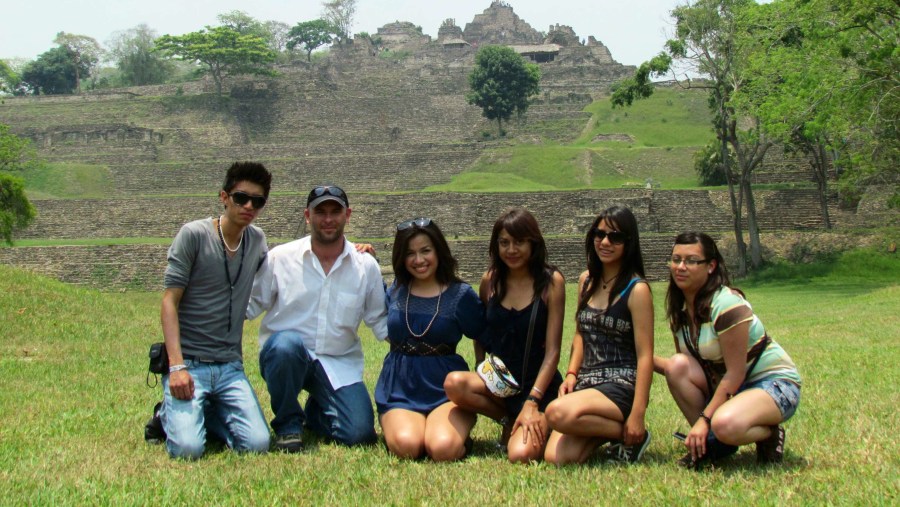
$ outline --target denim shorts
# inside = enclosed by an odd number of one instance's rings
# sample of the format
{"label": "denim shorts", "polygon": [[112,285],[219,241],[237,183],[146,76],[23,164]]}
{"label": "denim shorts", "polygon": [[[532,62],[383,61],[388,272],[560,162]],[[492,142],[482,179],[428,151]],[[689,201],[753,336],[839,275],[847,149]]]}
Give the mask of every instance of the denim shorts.
{"label": "denim shorts", "polygon": [[742,392],[749,389],[756,388],[762,389],[772,397],[779,409],[782,415],[782,422],[786,421],[792,417],[798,408],[800,400],[800,386],[793,382],[782,377],[774,376],[770,376],[755,381],[744,383],[741,387],[738,392]]}

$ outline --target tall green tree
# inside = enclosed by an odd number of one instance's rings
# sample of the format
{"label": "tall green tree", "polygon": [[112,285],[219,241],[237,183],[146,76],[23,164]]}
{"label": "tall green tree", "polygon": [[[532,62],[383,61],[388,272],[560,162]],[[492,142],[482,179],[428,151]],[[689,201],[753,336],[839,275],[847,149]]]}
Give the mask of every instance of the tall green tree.
{"label": "tall green tree", "polygon": [[323,9],[322,18],[329,22],[334,28],[334,32],[335,38],[340,45],[349,39],[352,32],[352,28],[357,7],[357,0],[327,0],[323,2]]}
{"label": "tall green tree", "polygon": [[13,174],[35,165],[38,161],[29,140],[17,136],[11,133],[8,125],[0,124],[0,239],[11,246],[13,234],[17,231],[26,228],[35,217],[36,212],[25,193],[23,179]]}
{"label": "tall green tree", "polygon": [[743,24],[747,29],[737,36],[737,44],[746,56],[746,73],[753,77],[734,93],[732,104],[743,115],[752,115],[759,119],[761,128],[768,137],[779,142],[786,152],[802,154],[809,162],[808,167],[817,186],[821,214],[826,228],[832,228],[828,207],[828,189],[829,171],[842,143],[840,131],[846,128],[846,117],[840,109],[837,91],[848,87],[849,74],[842,71],[829,32],[826,13],[812,7],[811,3],[792,0],[780,0],[769,4],[754,5],[746,10]]}
{"label": "tall green tree", "polygon": [[288,37],[287,48],[293,50],[299,46],[307,52],[308,61],[311,61],[311,53],[316,49],[330,42],[334,36],[335,28],[327,21],[323,19],[318,19],[297,23],[289,32]]}
{"label": "tall green tree", "polygon": [[841,179],[844,189],[858,192],[867,185],[877,183],[894,185],[894,202],[900,202],[900,110],[900,3],[895,0],[810,0],[811,4],[831,16],[822,21],[833,30],[825,36],[838,48],[839,61],[843,71],[853,76],[852,86],[841,91],[841,110],[851,116],[849,124],[853,126],[844,132],[847,145],[852,152],[853,162]]}
{"label": "tall green tree", "polygon": [[[68,49],[60,45],[41,54],[33,61],[26,64],[21,73],[21,82],[25,89],[34,94],[70,94],[76,89],[76,67],[73,57]],[[79,69],[82,76],[89,72],[85,66]]]}
{"label": "tall green tree", "polygon": [[502,122],[511,118],[513,114],[522,115],[528,110],[532,97],[540,92],[540,68],[535,64],[529,63],[511,48],[504,46],[484,46],[476,53],[475,67],[469,77],[470,91],[466,96],[468,103],[481,107],[483,116],[489,120],[496,120],[498,125],[498,133],[502,134]]}
{"label": "tall green tree", "polygon": [[120,71],[123,84],[137,86],[163,83],[174,73],[174,67],[172,63],[161,56],[159,52],[155,51],[155,42],[158,34],[146,24],[141,24],[133,28],[120,32],[115,33],[107,44],[109,48],[108,54],[109,58]]}
{"label": "tall green tree", "polygon": [[275,54],[267,46],[263,39],[254,35],[243,35],[230,27],[206,27],[206,29],[178,36],[164,35],[156,40],[157,50],[182,60],[196,62],[203,66],[203,72],[208,74],[213,78],[218,94],[221,95],[223,79],[227,76],[244,74],[263,75],[274,75],[270,65],[275,59]]}
{"label": "tall green tree", "polygon": [[[104,53],[102,48],[98,42],[93,38],[89,36],[59,32],[53,42],[67,49],[72,60],[75,71],[75,92],[80,94],[81,88],[81,80],[85,77],[89,77],[99,63]],[[82,69],[86,69],[86,72],[82,73]]]}
{"label": "tall green tree", "polygon": [[[639,67],[635,76],[619,85],[612,95],[613,106],[623,106],[653,93],[650,77],[667,74],[676,62],[693,73],[707,78],[703,83],[687,81],[686,87],[708,89],[710,106],[714,114],[714,127],[720,147],[720,155],[726,174],[732,213],[732,222],[738,253],[738,274],[746,274],[748,249],[743,237],[742,215],[745,209],[749,235],[749,257],[754,268],[762,264],[762,253],[757,216],[751,181],[752,172],[762,161],[772,143],[761,128],[759,120],[755,115],[740,117],[731,101],[735,91],[743,87],[749,77],[746,71],[746,54],[742,54],[735,38],[747,28],[741,24],[745,10],[756,4],[751,0],[696,0],[676,8],[670,12],[675,24],[675,36],[666,42],[666,51]],[[733,158],[737,163],[736,168],[728,163]]]}

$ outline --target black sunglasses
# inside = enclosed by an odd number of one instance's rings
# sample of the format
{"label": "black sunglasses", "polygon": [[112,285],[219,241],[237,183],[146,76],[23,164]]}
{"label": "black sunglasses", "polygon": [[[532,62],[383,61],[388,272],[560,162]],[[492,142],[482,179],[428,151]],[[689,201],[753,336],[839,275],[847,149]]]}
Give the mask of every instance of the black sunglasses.
{"label": "black sunglasses", "polygon": [[610,243],[618,245],[624,244],[624,243],[628,237],[624,232],[618,231],[612,231],[608,232],[598,229],[594,229],[594,236],[597,240],[602,242],[604,238],[609,238]]}
{"label": "black sunglasses", "polygon": [[424,217],[413,219],[398,223],[396,227],[398,231],[402,231],[410,228],[414,226],[422,227],[426,227],[432,224],[432,219]]}
{"label": "black sunglasses", "polygon": [[241,191],[236,191],[228,194],[237,206],[244,206],[248,201],[251,202],[254,209],[260,209],[264,207],[267,201],[266,196],[251,195]]}

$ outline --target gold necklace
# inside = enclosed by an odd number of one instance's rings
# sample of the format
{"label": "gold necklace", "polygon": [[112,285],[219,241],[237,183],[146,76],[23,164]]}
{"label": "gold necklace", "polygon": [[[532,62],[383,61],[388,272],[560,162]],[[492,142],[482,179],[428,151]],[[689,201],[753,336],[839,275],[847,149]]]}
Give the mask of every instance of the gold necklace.
{"label": "gold necklace", "polygon": [[408,309],[411,290],[411,286],[407,286],[407,294],[405,312],[405,319],[407,328],[410,334],[415,338],[420,339],[426,335],[435,321],[439,311],[442,294],[442,286],[439,285],[439,294],[435,312],[424,331],[420,335],[412,331],[409,321],[409,313]]}

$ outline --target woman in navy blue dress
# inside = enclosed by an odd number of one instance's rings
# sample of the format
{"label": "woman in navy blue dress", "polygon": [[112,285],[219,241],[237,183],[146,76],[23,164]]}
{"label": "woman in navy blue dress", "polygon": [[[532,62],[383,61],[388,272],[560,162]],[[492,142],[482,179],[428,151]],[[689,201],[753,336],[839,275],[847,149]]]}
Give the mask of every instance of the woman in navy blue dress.
{"label": "woman in navy blue dress", "polygon": [[388,325],[391,350],[385,358],[375,391],[375,399],[385,441],[389,451],[399,457],[416,459],[426,455],[437,461],[457,460],[465,456],[469,432],[475,423],[475,414],[463,411],[449,402],[443,386],[445,378],[451,371],[468,371],[469,365],[455,350],[462,336],[479,337],[485,325],[483,304],[471,286],[461,281],[456,274],[457,262],[452,256],[446,240],[436,223],[425,217],[398,223],[392,254],[395,281],[388,291]]}

